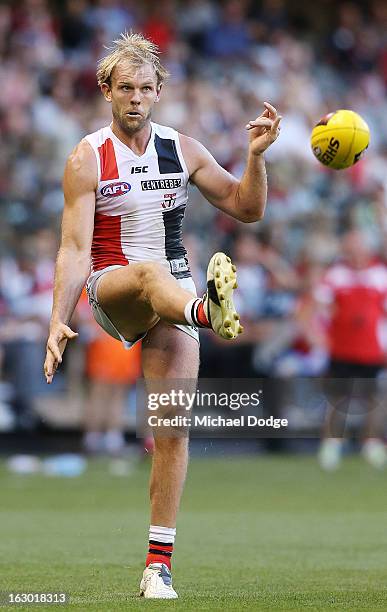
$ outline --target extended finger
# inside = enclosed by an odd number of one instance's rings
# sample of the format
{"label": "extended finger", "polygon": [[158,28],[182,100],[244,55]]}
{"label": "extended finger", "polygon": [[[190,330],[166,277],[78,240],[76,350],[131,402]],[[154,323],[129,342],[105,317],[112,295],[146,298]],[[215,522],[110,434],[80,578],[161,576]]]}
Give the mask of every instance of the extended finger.
{"label": "extended finger", "polygon": [[55,359],[58,363],[62,363],[62,358],[60,350],[58,344],[54,343],[53,341],[49,340],[47,347],[52,354]]}
{"label": "extended finger", "polygon": [[45,372],[45,376],[47,384],[51,384],[51,383],[53,379],[53,373],[51,373]]}
{"label": "extended finger", "polygon": [[276,116],[278,112],[276,108],[269,103],[268,102],[264,102],[264,106],[268,109],[270,113]]}
{"label": "extended finger", "polygon": [[273,121],[267,118],[259,117],[258,118],[252,121],[251,121],[245,126],[247,130],[254,129],[252,128],[259,127],[267,127],[271,129],[273,125]]}
{"label": "extended finger", "polygon": [[53,377],[56,370],[56,368],[54,365],[54,360],[52,354],[48,352],[44,364],[44,372],[46,379],[46,381],[49,385],[52,381]]}
{"label": "extended finger", "polygon": [[44,371],[50,374],[54,372],[57,369],[58,363],[57,359],[54,356],[50,349],[47,349],[46,357],[44,365]]}

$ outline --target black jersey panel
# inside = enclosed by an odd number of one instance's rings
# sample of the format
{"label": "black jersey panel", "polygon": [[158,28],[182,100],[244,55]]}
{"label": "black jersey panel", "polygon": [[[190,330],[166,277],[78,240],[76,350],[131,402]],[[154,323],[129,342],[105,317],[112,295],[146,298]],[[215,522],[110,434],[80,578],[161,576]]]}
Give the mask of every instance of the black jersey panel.
{"label": "black jersey panel", "polygon": [[171,139],[162,139],[155,133],[155,147],[158,158],[158,163],[160,174],[165,174],[182,173],[183,169],[180,162],[176,147],[175,141]]}
{"label": "black jersey panel", "polygon": [[[165,231],[165,253],[167,260],[175,260],[185,258],[187,254],[182,241],[182,225],[185,212],[185,204],[174,209],[166,210],[163,211],[163,219]],[[183,271],[172,272],[177,278],[182,278],[191,276],[191,274],[188,267]]]}

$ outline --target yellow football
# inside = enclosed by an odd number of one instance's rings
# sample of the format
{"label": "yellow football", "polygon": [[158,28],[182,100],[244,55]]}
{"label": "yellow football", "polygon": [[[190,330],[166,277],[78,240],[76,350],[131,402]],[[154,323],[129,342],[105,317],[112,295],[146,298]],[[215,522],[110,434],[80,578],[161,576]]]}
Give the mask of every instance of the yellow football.
{"label": "yellow football", "polygon": [[350,110],[338,110],[324,116],[316,125],[313,130],[311,136],[311,145],[313,153],[318,160],[326,166],[336,169],[342,169],[347,168],[358,162],[369,145],[370,137],[370,133],[368,125],[360,115]]}

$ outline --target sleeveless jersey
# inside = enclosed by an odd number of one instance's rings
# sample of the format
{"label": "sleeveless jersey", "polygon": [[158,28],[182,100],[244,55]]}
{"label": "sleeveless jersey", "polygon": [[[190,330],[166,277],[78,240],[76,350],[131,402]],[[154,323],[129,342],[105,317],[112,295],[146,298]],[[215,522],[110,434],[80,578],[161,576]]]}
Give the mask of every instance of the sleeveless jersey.
{"label": "sleeveless jersey", "polygon": [[96,191],[96,203],[93,240],[91,252],[93,272],[115,265],[126,265],[131,262],[157,261],[165,265],[178,278],[190,277],[186,253],[182,241],[182,223],[188,198],[187,190],[189,178],[189,173],[182,154],[178,134],[174,129],[156,124],[152,122],[150,140],[143,155],[138,156],[114,135],[109,125],[85,137],[92,147],[96,155],[98,170],[98,185]]}

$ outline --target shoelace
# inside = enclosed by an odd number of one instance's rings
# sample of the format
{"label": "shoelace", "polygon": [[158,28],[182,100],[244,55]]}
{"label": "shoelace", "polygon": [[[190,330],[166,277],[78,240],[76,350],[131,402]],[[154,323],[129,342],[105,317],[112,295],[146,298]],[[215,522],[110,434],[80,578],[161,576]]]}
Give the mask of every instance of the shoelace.
{"label": "shoelace", "polygon": [[166,586],[171,586],[172,584],[172,579],[171,574],[165,564],[163,564],[161,568],[154,568],[158,570],[158,575]]}

